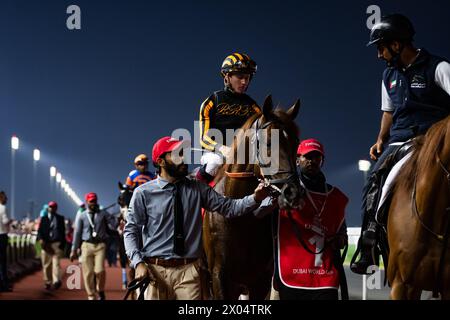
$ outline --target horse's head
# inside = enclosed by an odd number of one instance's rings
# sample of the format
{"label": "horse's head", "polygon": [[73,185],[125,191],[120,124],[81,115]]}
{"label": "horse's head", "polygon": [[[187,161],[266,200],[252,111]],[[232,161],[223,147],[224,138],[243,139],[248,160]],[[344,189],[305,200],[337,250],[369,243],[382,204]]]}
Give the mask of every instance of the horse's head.
{"label": "horse's head", "polygon": [[279,204],[281,208],[289,208],[296,207],[302,196],[303,191],[299,183],[299,179],[296,167],[296,153],[299,142],[299,130],[294,121],[299,112],[300,106],[300,101],[298,100],[286,111],[278,108],[274,110],[271,96],[269,95],[265,100],[263,107],[262,114],[254,122],[252,126],[256,132],[253,143],[256,166],[258,168],[266,183],[279,192]]}
{"label": "horse's head", "polygon": [[129,188],[129,187],[123,184],[119,181],[118,184],[118,188],[119,186],[120,193],[118,197],[117,202],[118,203],[120,207],[128,207],[133,193]]}

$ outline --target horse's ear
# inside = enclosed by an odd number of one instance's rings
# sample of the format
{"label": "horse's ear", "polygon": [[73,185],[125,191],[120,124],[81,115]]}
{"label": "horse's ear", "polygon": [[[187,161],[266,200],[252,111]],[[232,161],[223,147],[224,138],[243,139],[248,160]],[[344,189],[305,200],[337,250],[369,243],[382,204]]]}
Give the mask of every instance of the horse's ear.
{"label": "horse's ear", "polygon": [[293,106],[287,110],[287,114],[293,121],[297,116],[299,112],[301,103],[299,99],[297,99],[297,100]]}
{"label": "horse's ear", "polygon": [[123,185],[119,180],[118,184],[119,190],[124,190],[124,186]]}
{"label": "horse's ear", "polygon": [[263,106],[263,114],[267,119],[272,114],[273,106],[272,96],[269,94],[265,99]]}

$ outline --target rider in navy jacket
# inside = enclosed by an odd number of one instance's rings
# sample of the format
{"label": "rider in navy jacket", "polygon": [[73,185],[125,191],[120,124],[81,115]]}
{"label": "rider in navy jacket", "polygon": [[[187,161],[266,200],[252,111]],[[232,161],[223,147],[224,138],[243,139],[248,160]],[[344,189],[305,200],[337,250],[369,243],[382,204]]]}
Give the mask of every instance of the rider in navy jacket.
{"label": "rider in navy jacket", "polygon": [[368,45],[377,45],[378,57],[387,62],[387,67],[383,73],[382,88],[382,108],[383,113],[380,130],[377,141],[370,149],[371,160],[377,160],[374,166],[364,189],[362,208],[363,212],[363,221],[361,239],[359,245],[361,252],[360,260],[350,266],[352,271],[361,274],[367,273],[367,268],[375,263],[371,253],[376,244],[377,234],[377,225],[375,218],[379,188],[374,194],[370,191],[372,184],[377,183],[378,177],[377,173],[389,155],[393,153],[404,143],[419,135],[425,134],[428,129],[435,123],[447,117],[450,113],[450,65],[447,60],[431,54],[424,49],[418,49],[413,46],[413,38],[415,33],[412,23],[404,16],[397,13],[383,17],[372,29]]}

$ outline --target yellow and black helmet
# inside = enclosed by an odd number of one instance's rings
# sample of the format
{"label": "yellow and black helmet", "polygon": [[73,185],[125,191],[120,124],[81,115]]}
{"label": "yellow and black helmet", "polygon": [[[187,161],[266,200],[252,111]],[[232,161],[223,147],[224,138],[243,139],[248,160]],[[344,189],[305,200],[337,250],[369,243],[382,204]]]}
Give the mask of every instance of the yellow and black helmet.
{"label": "yellow and black helmet", "polygon": [[244,73],[252,75],[256,74],[257,67],[256,62],[247,55],[242,53],[234,53],[227,56],[223,62],[221,68],[221,74],[224,78],[227,73],[234,72]]}

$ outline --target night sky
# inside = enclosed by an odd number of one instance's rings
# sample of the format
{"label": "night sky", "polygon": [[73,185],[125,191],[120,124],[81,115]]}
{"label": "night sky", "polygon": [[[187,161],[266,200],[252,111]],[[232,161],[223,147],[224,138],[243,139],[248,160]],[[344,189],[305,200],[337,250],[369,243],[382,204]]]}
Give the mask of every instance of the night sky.
{"label": "night sky", "polygon": [[[368,5],[379,5],[383,14],[398,12],[407,15],[414,23],[417,32],[415,44],[435,54],[450,58],[450,1],[444,1],[266,1],[99,1],[63,0],[43,1],[0,0],[0,188],[11,194],[11,162],[10,139],[14,133],[22,140],[16,155],[16,211],[19,218],[29,211],[32,194],[33,169],[32,150],[37,146],[43,155],[37,169],[37,207],[56,197],[50,194],[49,166],[54,164],[81,198],[89,191],[98,192],[100,203],[106,206],[115,202],[118,194],[117,181],[123,181],[133,166],[133,158],[141,152],[150,155],[153,143],[162,136],[169,135],[175,128],[186,128],[193,133],[201,102],[214,91],[222,88],[223,84],[219,71],[223,58],[231,52],[246,52],[258,63],[258,71],[247,93],[261,105],[265,96],[271,92],[275,103],[288,108],[298,97],[303,103],[297,122],[301,129],[301,139],[313,137],[322,141],[326,148],[325,171],[329,182],[341,188],[350,198],[347,214],[348,225],[355,226],[360,224],[360,199],[364,176],[357,168],[358,159],[367,159],[369,147],[375,142],[380,122],[380,85],[384,62],[377,60],[375,47],[366,48],[369,32],[366,26]],[[81,9],[81,30],[67,30],[66,25],[66,7],[76,3]],[[77,207],[60,192],[57,198],[63,215],[73,216]]]}

